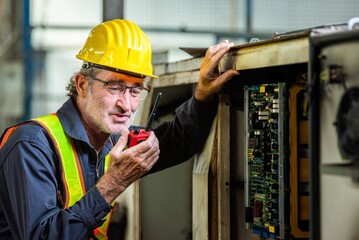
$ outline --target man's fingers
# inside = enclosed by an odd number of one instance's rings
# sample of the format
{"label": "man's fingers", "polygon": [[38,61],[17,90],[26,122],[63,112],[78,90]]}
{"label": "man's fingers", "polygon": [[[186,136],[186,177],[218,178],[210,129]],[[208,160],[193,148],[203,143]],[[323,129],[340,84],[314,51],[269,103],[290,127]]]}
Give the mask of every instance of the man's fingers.
{"label": "man's fingers", "polygon": [[239,71],[238,71],[231,69],[226,71],[223,74],[218,77],[218,81],[219,81],[220,88],[224,86],[224,84],[234,77],[235,75],[239,75]]}
{"label": "man's fingers", "polygon": [[221,49],[226,47],[231,44],[228,40],[224,40],[219,43],[215,45],[213,45],[209,47],[207,52],[206,53],[208,57],[210,57],[220,50]]}
{"label": "man's fingers", "polygon": [[214,54],[211,59],[212,66],[217,66],[220,61],[225,54],[229,51],[230,47],[234,45],[233,43],[229,43],[225,44],[221,44],[221,48],[218,49]]}
{"label": "man's fingers", "polygon": [[[159,143],[157,138],[154,133],[154,132],[151,131],[148,138],[144,141],[137,144],[131,147],[126,150],[127,154],[127,156],[131,156],[131,158],[140,160],[138,161],[140,162],[144,162],[151,161],[150,157],[156,153],[159,149]],[[127,145],[128,135],[128,131],[126,132],[121,132],[121,136],[116,144],[111,151],[111,154],[114,159],[118,159],[121,154],[126,147]],[[135,163],[135,161],[132,162]]]}
{"label": "man's fingers", "polygon": [[234,46],[234,43],[230,42],[229,43],[227,39],[226,41],[221,42],[220,44],[214,45],[209,48],[206,53],[206,56],[201,65],[205,75],[210,74],[215,71],[219,63],[222,58],[229,50],[231,46]]}
{"label": "man's fingers", "polygon": [[229,40],[225,40],[220,43],[216,45],[214,45],[208,48],[207,53],[206,51],[206,56],[210,59],[214,56],[221,52],[225,51],[224,52],[228,51],[231,46],[234,46],[234,43],[232,42],[227,41]]}
{"label": "man's fingers", "polygon": [[153,131],[151,131],[147,140],[137,145],[138,149],[137,151],[143,154],[145,154],[145,153],[150,155],[154,153],[159,147],[158,140]]}

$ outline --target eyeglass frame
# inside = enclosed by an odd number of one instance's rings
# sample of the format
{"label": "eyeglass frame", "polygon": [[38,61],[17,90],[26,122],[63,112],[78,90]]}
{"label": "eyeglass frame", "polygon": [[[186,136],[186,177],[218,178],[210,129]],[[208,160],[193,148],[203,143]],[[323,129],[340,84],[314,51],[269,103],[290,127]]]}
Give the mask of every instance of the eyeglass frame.
{"label": "eyeglass frame", "polygon": [[[130,96],[134,98],[138,98],[140,100],[144,100],[149,92],[151,90],[143,86],[132,86],[132,87],[124,85],[125,84],[116,83],[112,81],[105,81],[94,76],[90,75],[86,76],[92,80],[102,83],[106,88],[107,90],[111,90],[110,87],[112,85],[117,86],[119,89],[114,90],[118,93],[123,94],[129,89]],[[141,98],[141,93],[139,95],[140,96],[133,95],[133,89],[138,89],[141,91],[139,92],[143,91],[143,90],[147,91],[145,97]]]}

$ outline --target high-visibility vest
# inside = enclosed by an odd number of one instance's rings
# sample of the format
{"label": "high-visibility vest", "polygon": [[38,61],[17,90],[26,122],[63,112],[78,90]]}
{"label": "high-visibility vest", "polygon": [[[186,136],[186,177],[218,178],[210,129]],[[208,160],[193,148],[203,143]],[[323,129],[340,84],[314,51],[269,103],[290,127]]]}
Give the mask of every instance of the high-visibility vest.
{"label": "high-visibility vest", "polygon": [[[32,119],[44,128],[52,139],[58,152],[60,158],[62,169],[62,179],[65,190],[66,197],[66,201],[64,204],[64,209],[72,206],[84,196],[86,192],[83,175],[77,152],[74,146],[73,141],[65,132],[59,120],[58,116],[54,113],[41,117]],[[106,220],[102,225],[94,230],[95,237],[100,240],[107,239],[107,231],[110,221],[112,211],[102,220]],[[7,130],[3,137],[2,141],[0,144],[0,148],[4,145],[7,140],[19,125],[17,125]],[[105,158],[105,172],[107,171],[109,163],[108,154]]]}

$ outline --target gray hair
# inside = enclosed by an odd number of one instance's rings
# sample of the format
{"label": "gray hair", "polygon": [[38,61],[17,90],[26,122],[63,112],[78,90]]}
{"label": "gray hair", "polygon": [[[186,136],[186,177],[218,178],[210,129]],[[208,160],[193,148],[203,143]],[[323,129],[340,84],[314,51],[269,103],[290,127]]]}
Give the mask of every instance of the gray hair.
{"label": "gray hair", "polygon": [[[84,63],[79,71],[73,74],[69,81],[68,85],[66,87],[67,92],[67,96],[76,99],[78,95],[76,88],[75,81],[76,76],[79,74],[86,76],[91,76],[96,75],[99,70],[96,68]],[[91,82],[88,83],[91,84]]]}

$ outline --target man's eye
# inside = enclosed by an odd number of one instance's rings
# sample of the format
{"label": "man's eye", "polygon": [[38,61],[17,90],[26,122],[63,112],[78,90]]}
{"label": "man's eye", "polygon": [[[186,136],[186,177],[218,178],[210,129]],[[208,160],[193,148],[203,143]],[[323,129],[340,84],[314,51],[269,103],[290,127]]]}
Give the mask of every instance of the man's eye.
{"label": "man's eye", "polygon": [[109,90],[115,91],[119,91],[123,88],[116,86],[118,87],[114,86],[109,86]]}
{"label": "man's eye", "polygon": [[117,85],[113,84],[115,85],[110,84],[112,85],[108,85],[108,89],[112,91],[118,91],[122,92],[124,88],[123,86]]}
{"label": "man's eye", "polygon": [[140,94],[141,93],[141,89],[139,88],[132,88],[132,93],[138,95],[136,94]]}

